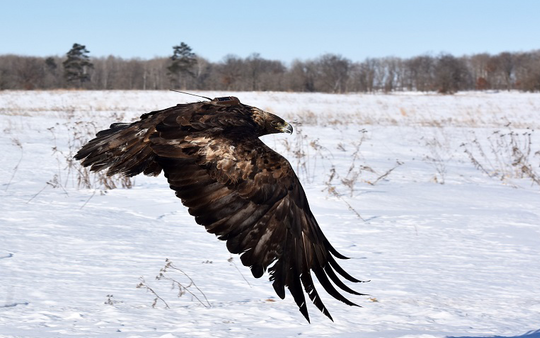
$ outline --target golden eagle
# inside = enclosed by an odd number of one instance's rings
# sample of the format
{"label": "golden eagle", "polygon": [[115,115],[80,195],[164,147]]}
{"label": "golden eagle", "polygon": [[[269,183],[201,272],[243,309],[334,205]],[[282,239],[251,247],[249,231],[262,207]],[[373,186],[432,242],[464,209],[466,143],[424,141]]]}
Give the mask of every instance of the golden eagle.
{"label": "golden eagle", "polygon": [[254,277],[259,279],[267,269],[275,291],[283,300],[287,286],[305,319],[309,322],[304,291],[320,311],[333,320],[317,292],[312,277],[312,271],[329,295],[349,305],[358,306],[337,291],[334,285],[350,294],[363,295],[346,286],[337,274],[352,282],[359,282],[340,267],[334,257],[345,259],[329,242],[321,230],[311,211],[304,191],[289,162],[262,142],[260,136],[275,133],[292,133],[292,126],[276,115],[242,103],[235,97],[221,97],[206,101],[180,105],[142,115],[139,121],[132,123],[113,123],[108,130],[101,131],[75,154],[75,158],[94,171],[107,169],[107,175],[122,174],[129,176],[140,174],[157,176],[162,170],[169,184],[197,222],[225,242],[230,253],[241,254],[242,265],[249,266]]}

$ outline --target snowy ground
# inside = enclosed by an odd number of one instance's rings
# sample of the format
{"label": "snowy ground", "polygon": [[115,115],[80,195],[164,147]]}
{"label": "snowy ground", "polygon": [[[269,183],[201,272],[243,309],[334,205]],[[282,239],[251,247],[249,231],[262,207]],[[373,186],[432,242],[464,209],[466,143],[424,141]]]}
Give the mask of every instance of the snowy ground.
{"label": "snowy ground", "polygon": [[[352,287],[370,296],[352,298],[363,308],[352,308],[321,294],[336,322],[331,322],[311,306],[312,325],[304,321],[290,296],[279,300],[266,276],[256,281],[235,255],[231,258],[223,243],[197,226],[162,178],[136,177],[133,189],[104,190],[97,181],[91,188],[78,188],[76,168],[65,163],[86,136],[118,120],[130,121],[142,113],[198,99],[171,92],[87,92],[77,91],[21,92],[0,91],[0,178],[0,336],[17,337],[99,336],[104,337],[429,337],[540,337],[540,180],[540,135],[532,130],[540,127],[540,94],[508,93],[468,93],[445,97],[433,94],[345,95],[276,93],[198,93],[212,97],[234,94],[243,101],[296,122],[296,134],[265,137],[264,141],[285,155],[300,175],[312,208],[324,232],[337,249],[352,258],[341,265],[355,277],[372,281]],[[178,270],[169,268],[160,281],[155,279],[168,258]],[[172,289],[173,280],[189,288],[178,298],[178,288]]]}

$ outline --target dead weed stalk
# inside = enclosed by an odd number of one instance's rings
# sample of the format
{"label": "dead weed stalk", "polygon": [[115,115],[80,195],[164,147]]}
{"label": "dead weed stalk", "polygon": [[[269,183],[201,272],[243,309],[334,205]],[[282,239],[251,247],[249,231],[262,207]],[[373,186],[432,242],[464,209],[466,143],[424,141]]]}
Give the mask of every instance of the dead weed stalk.
{"label": "dead weed stalk", "polygon": [[508,184],[513,179],[530,179],[532,183],[540,186],[540,174],[539,170],[540,156],[540,149],[533,149],[533,143],[532,141],[534,130],[528,129],[521,131],[514,130],[509,122],[506,131],[496,130],[484,140],[480,140],[478,136],[473,132],[473,140],[460,144],[464,152],[468,157],[474,167],[490,177],[498,179]]}
{"label": "dead weed stalk", "polygon": [[[154,278],[159,281],[164,280],[171,282],[171,290],[177,290],[177,297],[181,297],[187,293],[192,296],[192,299],[196,299],[200,304],[207,308],[211,308],[211,305],[203,291],[198,287],[190,276],[182,270],[173,264],[173,262],[166,258],[166,264],[159,272],[159,274]],[[152,307],[156,306],[158,301],[163,302],[166,308],[171,308],[163,298],[159,296],[155,290],[146,283],[143,277],[140,277],[141,282],[135,287],[139,288],[143,288],[150,292],[155,296]],[[177,280],[177,277],[172,276],[174,272],[179,273],[188,279],[189,283],[184,284]]]}

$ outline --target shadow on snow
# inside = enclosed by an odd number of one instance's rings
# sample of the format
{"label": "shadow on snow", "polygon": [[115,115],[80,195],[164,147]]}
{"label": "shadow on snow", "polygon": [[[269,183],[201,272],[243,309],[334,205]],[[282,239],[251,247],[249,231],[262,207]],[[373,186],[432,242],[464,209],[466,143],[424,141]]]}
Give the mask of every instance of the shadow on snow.
{"label": "shadow on snow", "polygon": [[514,336],[458,336],[460,337],[454,336],[447,336],[447,338],[540,338],[540,330],[536,330],[534,331],[530,331],[522,335]]}

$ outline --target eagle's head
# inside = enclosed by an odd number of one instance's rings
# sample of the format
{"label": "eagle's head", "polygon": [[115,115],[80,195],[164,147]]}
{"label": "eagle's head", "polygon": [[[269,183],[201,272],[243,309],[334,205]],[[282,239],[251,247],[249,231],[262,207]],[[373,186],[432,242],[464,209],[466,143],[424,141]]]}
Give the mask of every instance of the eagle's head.
{"label": "eagle's head", "polygon": [[293,126],[278,116],[255,107],[251,107],[253,119],[259,127],[259,136],[276,133],[286,133],[293,134]]}
{"label": "eagle's head", "polygon": [[231,96],[225,97],[218,97],[211,100],[210,103],[217,106],[228,108],[228,107],[239,108],[243,115],[254,121],[257,129],[258,136],[276,133],[287,133],[292,134],[294,128],[290,124],[278,116],[255,107],[243,104],[240,101],[237,97]]}

